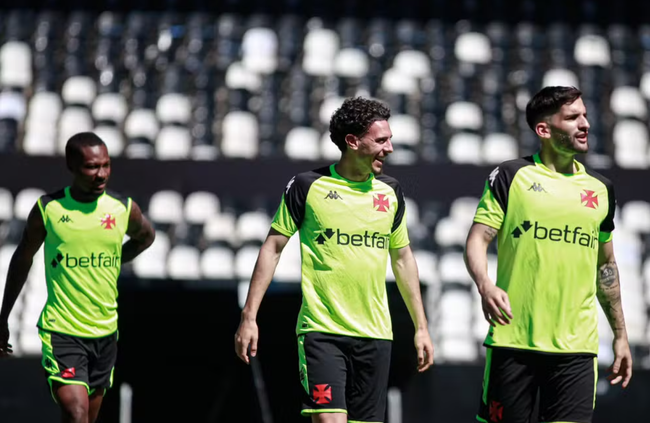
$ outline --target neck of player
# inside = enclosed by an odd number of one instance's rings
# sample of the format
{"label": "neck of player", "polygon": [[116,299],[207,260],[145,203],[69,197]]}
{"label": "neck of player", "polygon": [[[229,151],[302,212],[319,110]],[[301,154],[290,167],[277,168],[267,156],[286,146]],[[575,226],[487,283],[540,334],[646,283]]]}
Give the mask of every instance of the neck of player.
{"label": "neck of player", "polygon": [[101,194],[97,194],[83,191],[80,188],[73,184],[70,188],[70,196],[76,201],[82,203],[90,203],[96,201]]}
{"label": "neck of player", "polygon": [[542,162],[546,167],[553,171],[565,174],[574,174],[577,170],[574,163],[575,155],[559,152],[546,143],[542,145],[539,156]]}
{"label": "neck of player", "polygon": [[358,182],[365,182],[369,177],[372,169],[366,170],[364,165],[359,158],[355,157],[351,154],[343,154],[339,162],[335,165],[335,169],[338,174],[348,180]]}

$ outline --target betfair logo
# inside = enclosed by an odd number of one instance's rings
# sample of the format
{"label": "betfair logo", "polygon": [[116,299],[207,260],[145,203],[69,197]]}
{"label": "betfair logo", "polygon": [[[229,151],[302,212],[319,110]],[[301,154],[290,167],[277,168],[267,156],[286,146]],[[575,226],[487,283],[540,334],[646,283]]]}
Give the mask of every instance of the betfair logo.
{"label": "betfair logo", "polygon": [[68,254],[64,255],[59,252],[54,259],[50,263],[52,268],[56,268],[59,266],[63,266],[67,268],[115,268],[120,266],[121,261],[121,257],[116,255],[112,256],[103,252],[97,254],[93,253],[89,256],[72,256]]}
{"label": "betfair logo", "polygon": [[338,191],[329,191],[328,195],[324,198],[327,199],[334,199],[332,200],[342,199],[342,197],[336,192]]}
{"label": "betfair logo", "polygon": [[529,191],[540,192],[548,192],[538,183],[533,183],[531,187],[527,190]]}
{"label": "betfair logo", "polygon": [[582,246],[594,249],[598,248],[598,234],[596,230],[589,233],[584,231],[582,227],[571,228],[567,225],[563,228],[548,228],[543,226],[538,222],[531,223],[530,221],[526,220],[512,231],[511,235],[515,238],[519,238],[533,229],[533,236],[535,240],[549,240],[555,242],[562,242],[570,244],[578,244]]}
{"label": "betfair logo", "polygon": [[71,218],[67,215],[61,215],[63,216],[59,219],[58,223],[71,223],[73,222]]}
{"label": "betfair logo", "polygon": [[343,232],[339,229],[334,230],[330,227],[319,233],[315,240],[320,246],[331,240],[336,240],[337,245],[346,246],[363,247],[383,249],[388,249],[389,245],[389,235],[381,234],[378,232],[371,233],[366,231],[362,234],[350,234]]}

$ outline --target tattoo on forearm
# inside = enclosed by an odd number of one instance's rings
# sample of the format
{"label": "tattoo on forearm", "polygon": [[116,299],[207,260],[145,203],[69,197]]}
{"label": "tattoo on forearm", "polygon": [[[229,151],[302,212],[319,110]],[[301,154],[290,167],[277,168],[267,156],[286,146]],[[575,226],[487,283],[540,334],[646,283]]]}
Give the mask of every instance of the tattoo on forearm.
{"label": "tattoo on forearm", "polygon": [[625,323],[621,300],[620,288],[618,270],[617,266],[615,262],[609,262],[604,264],[598,269],[597,292],[597,297],[609,322],[610,326],[615,334],[625,330]]}
{"label": "tattoo on forearm", "polygon": [[485,238],[488,243],[492,241],[494,239],[498,232],[496,229],[489,227],[487,227],[484,233]]}

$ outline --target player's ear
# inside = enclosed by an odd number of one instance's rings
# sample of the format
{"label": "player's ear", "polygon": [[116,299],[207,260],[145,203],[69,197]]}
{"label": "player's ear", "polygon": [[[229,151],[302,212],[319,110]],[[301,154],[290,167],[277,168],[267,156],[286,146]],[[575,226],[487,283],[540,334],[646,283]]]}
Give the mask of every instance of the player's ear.
{"label": "player's ear", "polygon": [[549,123],[545,121],[539,121],[535,126],[535,131],[538,136],[542,138],[549,139],[551,138],[551,129]]}
{"label": "player's ear", "polygon": [[359,138],[354,135],[350,134],[347,134],[345,138],[346,143],[349,147],[349,148],[353,150],[357,150],[359,148],[359,144],[360,142]]}

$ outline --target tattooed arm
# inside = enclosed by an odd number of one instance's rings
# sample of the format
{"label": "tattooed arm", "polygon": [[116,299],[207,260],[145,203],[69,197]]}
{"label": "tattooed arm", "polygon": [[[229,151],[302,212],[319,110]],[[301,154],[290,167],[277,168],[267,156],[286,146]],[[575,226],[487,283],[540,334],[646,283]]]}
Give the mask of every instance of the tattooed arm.
{"label": "tattooed arm", "polygon": [[487,249],[490,243],[497,236],[497,230],[489,226],[479,223],[474,223],[471,228],[468,235],[464,256],[466,266],[469,273],[476,285],[482,298],[482,305],[485,319],[493,326],[497,323],[502,325],[509,324],[509,319],[512,319],[511,309],[507,293],[495,285],[490,279],[488,275],[487,256]]}
{"label": "tattooed arm", "polygon": [[632,359],[628,341],[621,298],[619,274],[614,254],[613,242],[599,243],[597,282],[597,297],[607,319],[614,334],[614,341],[613,345],[615,360],[610,369],[611,374],[608,378],[613,385],[623,381],[622,387],[626,388],[632,375]]}

